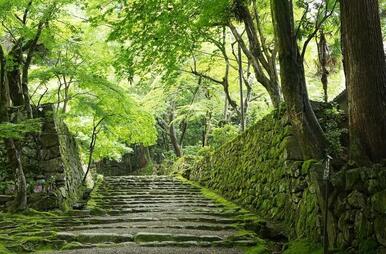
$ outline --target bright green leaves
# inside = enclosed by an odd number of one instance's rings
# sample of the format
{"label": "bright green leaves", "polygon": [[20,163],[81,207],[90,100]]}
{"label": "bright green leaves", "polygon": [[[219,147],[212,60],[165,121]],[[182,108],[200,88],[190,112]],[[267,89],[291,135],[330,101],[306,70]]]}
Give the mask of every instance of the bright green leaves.
{"label": "bright green leaves", "polygon": [[20,139],[24,138],[26,134],[36,133],[40,132],[41,128],[41,124],[40,119],[28,119],[26,120],[21,121],[18,123],[12,123],[10,122],[0,123],[0,139],[12,138],[15,139]]}

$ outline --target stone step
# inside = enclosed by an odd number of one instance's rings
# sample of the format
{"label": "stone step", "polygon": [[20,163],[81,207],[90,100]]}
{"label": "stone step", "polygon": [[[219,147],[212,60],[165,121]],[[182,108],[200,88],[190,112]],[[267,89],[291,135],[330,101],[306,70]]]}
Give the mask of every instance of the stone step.
{"label": "stone step", "polygon": [[98,254],[166,254],[187,254],[185,253],[194,254],[241,254],[245,252],[241,249],[236,247],[218,247],[204,246],[204,244],[193,243],[189,246],[187,242],[183,243],[183,245],[180,243],[171,243],[175,246],[168,246],[164,244],[152,243],[147,243],[137,244],[133,242],[124,243],[113,245],[91,244],[78,244],[73,246],[67,250],[51,252],[52,251],[42,253],[47,254],[91,254],[89,253]]}
{"label": "stone step", "polygon": [[197,234],[183,233],[176,233],[170,232],[166,233],[160,232],[143,232],[139,231],[133,234],[122,232],[95,232],[85,231],[81,232],[73,231],[72,232],[66,231],[56,233],[56,239],[68,242],[76,242],[84,244],[116,243],[133,242],[144,245],[157,247],[158,246],[233,246],[246,246],[256,244],[256,239],[233,239],[231,240],[227,239],[227,235],[205,235],[206,231],[197,232]]}
{"label": "stone step", "polygon": [[112,208],[117,207],[128,208],[132,208],[155,207],[166,207],[170,208],[170,206],[174,206],[180,208],[185,207],[193,209],[196,204],[198,208],[205,208],[205,207],[213,209],[218,208],[222,208],[225,206],[217,203],[209,202],[202,202],[181,200],[180,202],[176,202],[171,200],[147,201],[141,202],[137,200],[132,201],[130,200],[115,201],[107,202],[102,200],[99,200],[92,203],[101,208]]}
{"label": "stone step", "polygon": [[[160,235],[189,235],[191,238],[180,239],[186,241],[193,240],[197,241],[201,239],[199,237],[206,235],[210,235],[217,238],[214,240],[221,240],[230,239],[236,231],[234,230],[219,230],[213,231],[198,229],[174,228],[168,228],[166,231],[165,228],[99,228],[98,230],[92,229],[73,230],[69,229],[58,233],[70,233],[77,236],[83,234],[87,235],[98,234],[102,237],[106,234],[108,242],[118,242],[122,240],[127,241],[132,241],[126,236],[130,235],[135,236],[142,233],[147,232],[145,233],[154,236]],[[117,241],[111,240],[109,239],[110,235],[109,234],[113,237],[120,235],[125,237],[118,238]],[[149,241],[162,240],[178,240],[171,238],[166,239],[162,238],[157,239],[152,239]],[[60,240],[66,240],[65,238]],[[75,241],[79,241],[77,238]]]}
{"label": "stone step", "polygon": [[97,197],[99,198],[94,198],[92,203],[105,204],[121,204],[125,205],[130,204],[168,204],[168,203],[175,204],[180,203],[201,204],[214,204],[222,206],[224,206],[223,204],[214,202],[215,201],[207,200],[202,200],[193,198],[175,199],[166,197],[158,198],[147,198],[145,197],[141,199],[141,198],[134,197],[136,198],[112,198],[108,199],[103,197]]}
{"label": "stone step", "polygon": [[[114,196],[108,197],[109,199],[107,200],[113,200],[132,199],[142,199],[167,198],[171,199],[186,198],[198,198],[203,197],[197,194],[188,194],[190,195],[185,194],[183,195],[126,195]],[[92,198],[97,200],[98,199],[105,199],[105,196],[102,196],[102,194],[98,195],[93,195]]]}
{"label": "stone step", "polygon": [[144,222],[128,223],[120,222],[122,223],[98,224],[81,225],[73,226],[58,227],[58,229],[63,230],[73,231],[80,230],[88,230],[111,229],[115,228],[132,229],[166,229],[164,230],[171,229],[183,229],[202,230],[213,231],[230,230],[234,230],[237,228],[235,225],[229,224],[224,225],[220,224],[212,223],[190,222],[179,222],[176,225],[175,221],[152,221],[148,222]]}
{"label": "stone step", "polygon": [[[177,212],[181,213],[182,212],[186,214],[189,213],[210,213],[219,214],[227,217],[231,216],[235,216],[243,214],[236,211],[229,211],[221,208],[199,207],[195,207],[183,206],[177,207],[173,205],[170,206],[168,205],[163,206],[147,205],[138,206],[134,207],[126,205],[113,205],[107,206],[98,206],[105,210],[111,209],[109,210],[120,210],[124,209],[131,210],[132,213],[140,213],[144,211],[147,212],[153,211],[154,212]],[[75,210],[70,212],[71,213],[76,212],[74,213],[80,214],[84,211],[87,215],[87,210],[80,210],[79,213]]]}
{"label": "stone step", "polygon": [[196,193],[200,194],[201,191],[192,189],[180,188],[117,188],[115,189],[99,189],[98,192],[101,193],[106,193],[111,194],[118,195],[126,193],[132,193],[139,192],[137,193],[148,192],[173,192],[171,193],[175,192],[179,193],[180,192],[185,192]]}
{"label": "stone step", "polygon": [[237,219],[232,218],[228,218],[208,216],[186,216],[182,217],[164,216],[161,215],[160,217],[151,217],[147,215],[142,217],[138,216],[116,216],[82,217],[76,217],[69,219],[60,220],[56,220],[54,223],[55,226],[74,226],[96,224],[104,225],[102,224],[123,223],[128,223],[151,222],[172,222],[176,223],[185,222],[190,222],[211,223],[215,224],[228,225],[242,223],[242,221]]}
{"label": "stone step", "polygon": [[[226,216],[222,213],[217,213],[212,211],[204,212],[187,212],[186,210],[182,210],[178,211],[178,209],[174,209],[174,212],[166,212],[171,210],[169,209],[147,209],[143,208],[145,209],[118,209],[110,210],[106,211],[106,214],[111,216],[118,215],[135,214],[142,213],[140,214],[149,213],[153,213],[151,214],[158,213],[164,215],[176,216],[189,214],[190,215],[214,216],[220,217],[221,216]],[[228,217],[230,217],[229,214]]]}
{"label": "stone step", "polygon": [[105,197],[110,197],[123,198],[127,196],[134,195],[148,195],[155,196],[160,195],[171,196],[176,195],[174,196],[187,195],[193,195],[200,196],[200,193],[198,192],[186,191],[159,191],[156,190],[152,191],[129,191],[121,193],[105,192],[98,192],[101,194]]}
{"label": "stone step", "polygon": [[[184,202],[188,201],[197,202],[213,202],[213,200],[203,197],[198,196],[194,197],[174,197],[166,196],[162,197],[156,196],[150,196],[145,199],[143,198],[145,197],[137,197],[125,198],[125,200],[118,200],[115,202],[124,202],[137,201],[141,201],[145,200],[148,201],[165,201]],[[110,202],[110,199],[104,199],[102,195],[98,197],[93,198],[96,199],[102,200],[106,203]]]}

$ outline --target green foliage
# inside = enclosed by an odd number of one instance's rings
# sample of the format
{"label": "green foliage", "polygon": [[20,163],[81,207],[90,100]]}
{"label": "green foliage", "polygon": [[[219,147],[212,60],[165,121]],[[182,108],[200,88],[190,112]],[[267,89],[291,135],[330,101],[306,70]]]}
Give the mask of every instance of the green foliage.
{"label": "green foliage", "polygon": [[41,123],[40,119],[28,119],[15,123],[8,122],[2,123],[0,123],[0,139],[12,138],[15,139],[20,139],[24,138],[26,134],[38,133],[41,129]]}
{"label": "green foliage", "polygon": [[236,126],[228,124],[227,124],[222,127],[218,127],[213,129],[211,134],[212,140],[211,145],[215,148],[217,148],[229,141],[233,139],[239,134],[239,130]]}
{"label": "green foliage", "polygon": [[328,106],[323,109],[322,115],[324,116],[320,120],[321,125],[325,131],[325,134],[329,143],[329,148],[328,152],[331,154],[338,154],[343,151],[342,140],[342,136],[348,133],[348,128],[343,128],[344,124],[344,114],[338,110],[335,106]]}

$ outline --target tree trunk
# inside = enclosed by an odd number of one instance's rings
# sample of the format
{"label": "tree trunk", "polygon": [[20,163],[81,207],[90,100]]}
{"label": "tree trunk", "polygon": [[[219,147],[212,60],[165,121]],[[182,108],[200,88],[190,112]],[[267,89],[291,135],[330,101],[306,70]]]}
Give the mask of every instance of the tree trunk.
{"label": "tree trunk", "polygon": [[280,70],[282,85],[282,89],[285,101],[287,105],[287,110],[296,133],[302,152],[304,159],[308,159],[312,158],[319,159],[323,157],[326,147],[327,141],[312,109],[308,97],[304,71],[303,60],[299,52],[294,29],[293,14],[292,6],[288,0],[271,0],[272,13],[277,41],[279,48]]}
{"label": "tree trunk", "polygon": [[359,163],[370,160],[376,162],[386,158],[386,70],[382,36],[380,22],[378,0],[357,1],[341,0],[341,8],[342,38],[346,83],[348,94],[349,124],[350,148],[350,159]]}
{"label": "tree trunk", "polygon": [[322,29],[320,32],[320,37],[318,43],[317,41],[318,54],[319,62],[320,66],[321,80],[323,86],[324,98],[324,102],[328,102],[328,77],[329,73],[327,69],[328,53],[328,47],[325,35]]}
{"label": "tree trunk", "polygon": [[207,111],[204,121],[203,120],[202,144],[203,147],[208,146],[209,136],[210,132],[212,127],[211,126],[212,112],[211,111]]}
{"label": "tree trunk", "polygon": [[248,58],[252,65],[257,81],[265,87],[270,97],[272,103],[275,108],[279,108],[281,101],[281,94],[276,67],[276,51],[272,50],[270,53],[265,44],[265,38],[261,38],[262,34],[260,34],[260,38],[256,26],[260,27],[260,20],[256,8],[256,3],[254,3],[254,13],[256,24],[254,23],[252,15],[247,5],[241,0],[237,0],[235,9],[237,17],[243,21],[248,39],[249,49],[245,44],[241,36],[237,31],[232,24],[229,24],[231,31],[239,43],[244,53]]}
{"label": "tree trunk", "polygon": [[18,48],[18,46],[14,46],[17,47],[13,49],[10,54],[10,57],[12,61],[12,66],[7,66],[10,68],[7,72],[8,85],[9,87],[10,97],[13,106],[24,106],[25,102],[24,100],[24,96],[21,81],[21,74],[20,70],[21,54],[22,54]]}
{"label": "tree trunk", "polygon": [[178,140],[174,124],[173,122],[174,118],[174,107],[169,113],[169,136],[175,153],[177,157],[182,157],[182,151],[180,146]]}
{"label": "tree trunk", "polygon": [[244,132],[245,128],[245,120],[244,101],[243,86],[243,82],[244,78],[242,61],[241,48],[240,44],[238,44],[238,59],[237,57],[238,62],[239,80],[239,86],[240,102],[241,120],[240,126],[241,132]]}

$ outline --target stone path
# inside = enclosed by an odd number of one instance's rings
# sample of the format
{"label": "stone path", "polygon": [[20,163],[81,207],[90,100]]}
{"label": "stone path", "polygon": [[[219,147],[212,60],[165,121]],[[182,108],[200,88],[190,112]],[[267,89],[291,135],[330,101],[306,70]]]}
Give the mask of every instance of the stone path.
{"label": "stone path", "polygon": [[240,208],[226,205],[204,196],[199,188],[171,177],[165,176],[127,176],[123,177],[105,177],[104,181],[92,194],[86,210],[73,213],[71,217],[58,219],[55,223],[58,230],[56,238],[61,241],[65,241],[64,250],[48,253],[116,253],[171,254],[178,253],[203,254],[210,253],[233,254],[242,253],[246,247],[256,245],[259,239],[254,232],[245,230],[244,227],[253,223],[249,212]]}
{"label": "stone path", "polygon": [[41,212],[30,210],[20,214],[0,213],[0,254],[36,252],[40,253],[107,254],[119,253],[144,254],[238,254],[253,246],[256,251],[250,253],[280,253],[283,247],[282,243],[285,239],[278,227],[271,224],[252,213],[229,202],[217,195],[189,182],[166,176],[128,176],[124,177],[107,177],[97,185],[83,210],[75,210],[65,213],[57,211]]}

